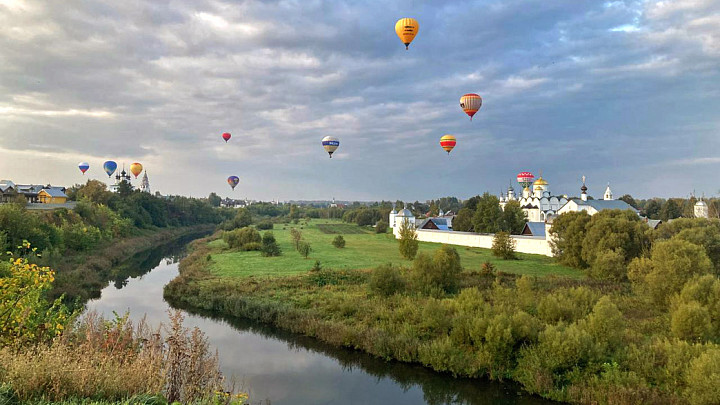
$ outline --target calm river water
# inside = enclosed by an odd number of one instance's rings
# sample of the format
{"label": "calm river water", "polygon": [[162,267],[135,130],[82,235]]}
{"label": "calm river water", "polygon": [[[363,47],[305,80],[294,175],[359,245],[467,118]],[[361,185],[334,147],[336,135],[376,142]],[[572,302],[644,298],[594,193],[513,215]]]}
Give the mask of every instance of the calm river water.
{"label": "calm river water", "polygon": [[[185,311],[185,325],[189,327],[197,326],[207,334],[210,344],[219,351],[222,370],[226,376],[235,375],[249,393],[253,404],[290,404],[294,405],[315,404],[548,404],[551,402],[522,393],[517,385],[467,379],[458,379],[417,366],[383,361],[357,351],[336,348],[313,339],[288,333],[268,326],[244,320],[213,317],[194,311],[190,313]],[[151,250],[135,256],[122,266],[115,269],[115,281],[102,290],[101,298],[88,302],[87,308],[112,318],[114,311],[121,314],[128,310],[133,321],[145,316],[153,326],[166,321],[170,306],[163,300],[163,286],[178,275],[178,262],[184,247],[176,245]]]}

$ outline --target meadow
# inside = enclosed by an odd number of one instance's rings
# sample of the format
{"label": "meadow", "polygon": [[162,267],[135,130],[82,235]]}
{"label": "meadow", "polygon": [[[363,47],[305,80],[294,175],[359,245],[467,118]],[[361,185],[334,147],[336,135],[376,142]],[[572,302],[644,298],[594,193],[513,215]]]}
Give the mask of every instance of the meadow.
{"label": "meadow", "polygon": [[[284,254],[278,257],[262,257],[259,251],[230,251],[222,238],[210,242],[212,264],[209,269],[213,275],[225,277],[268,276],[284,276],[301,274],[310,270],[316,261],[320,261],[322,267],[343,270],[371,269],[381,265],[391,263],[397,265],[408,266],[411,262],[402,258],[398,249],[398,244],[392,233],[376,234],[371,229],[331,220],[314,219],[305,224],[274,224],[273,233]],[[494,257],[489,249],[457,247],[465,270],[480,270],[485,262],[491,262],[498,271],[520,275],[524,274],[541,277],[552,275],[566,276],[574,278],[585,277],[581,271],[554,262],[552,258],[538,255],[518,254],[518,260],[504,260]],[[290,232],[294,226],[301,231],[303,239],[311,245],[313,251],[306,260],[294,248]],[[419,252],[431,253],[439,248],[440,244],[420,242]],[[345,247],[340,249],[333,246],[331,241],[338,235],[342,235],[346,241]]]}

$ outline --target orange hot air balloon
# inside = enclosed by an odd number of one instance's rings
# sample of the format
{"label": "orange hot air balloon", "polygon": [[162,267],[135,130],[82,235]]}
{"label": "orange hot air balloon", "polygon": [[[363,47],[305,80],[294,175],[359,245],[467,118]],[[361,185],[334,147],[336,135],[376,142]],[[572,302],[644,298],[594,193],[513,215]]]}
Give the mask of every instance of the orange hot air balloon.
{"label": "orange hot air balloon", "polygon": [[473,117],[482,106],[482,98],[478,94],[470,93],[463,95],[460,99],[460,105],[463,110],[466,114],[470,116],[471,121]]}
{"label": "orange hot air balloon", "polygon": [[440,142],[441,147],[449,154],[453,149],[456,145],[456,138],[452,135],[445,135],[441,137]]}
{"label": "orange hot air balloon", "polygon": [[130,165],[130,170],[133,175],[134,175],[136,179],[142,171],[144,169],[143,168],[142,164],[135,162]]}
{"label": "orange hot air balloon", "polygon": [[419,29],[419,24],[415,19],[411,18],[401,18],[396,22],[395,29],[396,33],[406,47],[406,50],[409,49],[409,45],[413,40],[417,34]]}

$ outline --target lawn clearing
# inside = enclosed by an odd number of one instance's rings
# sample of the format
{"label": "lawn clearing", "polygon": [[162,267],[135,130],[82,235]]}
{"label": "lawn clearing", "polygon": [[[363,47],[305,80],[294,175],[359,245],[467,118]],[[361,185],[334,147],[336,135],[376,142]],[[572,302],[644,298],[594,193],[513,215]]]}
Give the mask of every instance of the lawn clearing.
{"label": "lawn clearing", "polygon": [[[356,233],[346,233],[342,234],[346,241],[346,247],[341,249],[335,248],[331,243],[337,234],[322,232],[317,225],[325,225],[324,229],[340,229],[339,225],[361,229],[354,225],[328,220],[313,220],[301,229],[302,225],[276,224],[273,232],[282,250],[282,255],[278,257],[262,257],[260,252],[227,252],[225,242],[215,241],[210,244],[213,249],[211,271],[218,276],[242,277],[249,276],[285,276],[306,272],[312,268],[316,260],[320,261],[323,268],[342,269],[370,269],[386,263],[408,266],[412,263],[402,258],[399,253],[397,241],[392,234]],[[489,249],[455,246],[461,257],[463,267],[467,270],[479,270],[484,262],[492,262],[497,270],[510,273],[540,276],[555,275],[575,277],[583,277],[582,272],[556,263],[552,258],[539,255],[518,254],[520,260],[502,260],[494,257]],[[308,259],[304,259],[294,248],[290,234],[292,226],[300,230],[304,240],[310,243],[312,251]],[[419,252],[432,253],[441,246],[440,244],[421,242]]]}

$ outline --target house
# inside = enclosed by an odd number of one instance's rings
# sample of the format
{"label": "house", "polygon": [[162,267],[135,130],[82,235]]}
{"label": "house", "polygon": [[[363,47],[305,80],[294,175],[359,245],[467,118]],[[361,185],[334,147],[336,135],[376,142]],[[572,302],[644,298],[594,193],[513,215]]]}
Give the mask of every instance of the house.
{"label": "house", "polygon": [[527,222],[522,230],[521,235],[532,236],[537,236],[546,237],[546,222]]}
{"label": "house", "polygon": [[631,210],[639,215],[639,211],[624,201],[613,199],[613,195],[609,183],[606,189],[603,200],[599,200],[589,199],[587,195],[587,188],[585,185],[583,175],[583,184],[581,188],[581,198],[570,198],[557,212],[560,215],[566,212],[572,212],[585,211],[591,216],[603,210]]}
{"label": "house", "polygon": [[17,186],[11,181],[7,180],[2,180],[0,183],[0,203],[4,203],[11,202],[18,194],[17,190]]}
{"label": "house", "polygon": [[49,188],[45,188],[39,191],[37,195],[38,201],[43,204],[66,204],[68,197],[60,187],[51,187]]}
{"label": "house", "polygon": [[442,230],[446,230],[444,231],[450,230],[447,220],[444,218],[427,218],[420,223],[417,228],[420,229],[427,229]]}

